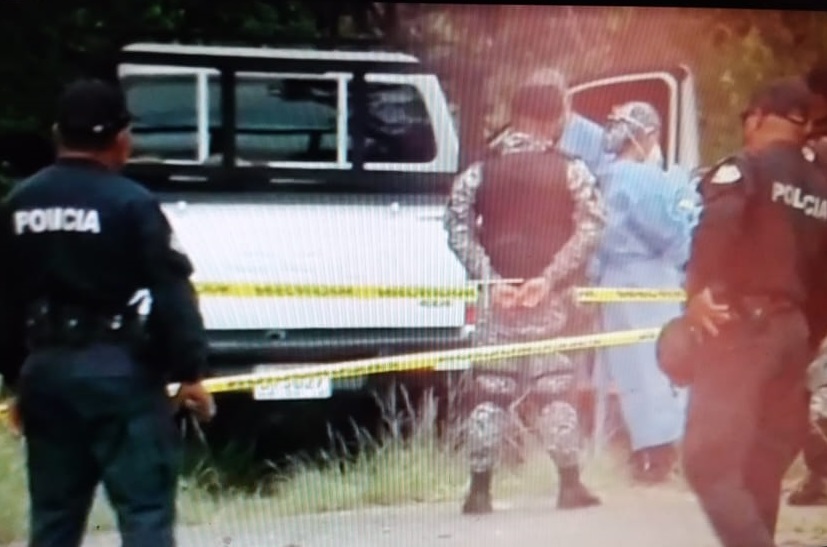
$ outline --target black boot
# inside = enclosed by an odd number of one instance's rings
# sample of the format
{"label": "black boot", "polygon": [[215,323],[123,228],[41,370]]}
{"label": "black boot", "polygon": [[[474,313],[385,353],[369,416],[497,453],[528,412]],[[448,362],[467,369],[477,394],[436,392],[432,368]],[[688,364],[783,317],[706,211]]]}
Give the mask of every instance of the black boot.
{"label": "black boot", "polygon": [[472,477],[470,490],[462,508],[463,514],[480,514],[491,513],[493,510],[491,500],[491,485],[492,471],[484,471],[486,472],[472,473]]}
{"label": "black boot", "polygon": [[808,473],[807,475],[790,495],[787,500],[789,505],[798,506],[818,506],[827,505],[827,481],[812,473]]}
{"label": "black boot", "polygon": [[601,504],[601,500],[589,491],[581,482],[579,469],[577,466],[559,470],[560,482],[557,504],[558,509],[574,509],[587,507]]}

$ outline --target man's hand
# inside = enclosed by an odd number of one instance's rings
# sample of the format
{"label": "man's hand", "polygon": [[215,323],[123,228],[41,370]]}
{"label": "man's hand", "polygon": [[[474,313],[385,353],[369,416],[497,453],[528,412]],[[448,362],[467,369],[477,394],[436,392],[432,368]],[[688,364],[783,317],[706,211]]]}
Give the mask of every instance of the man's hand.
{"label": "man's hand", "polygon": [[548,280],[543,277],[537,277],[526,282],[520,287],[518,297],[519,303],[522,307],[533,308],[537,306],[550,294],[551,286]]}
{"label": "man's hand", "polygon": [[518,304],[519,291],[515,286],[504,284],[496,284],[491,289],[492,302],[495,307],[503,309],[508,309],[512,308]]}
{"label": "man's hand", "polygon": [[216,415],[216,408],[214,400],[211,394],[199,383],[183,383],[180,388],[175,398],[176,404],[184,407],[193,412],[201,422],[208,422]]}
{"label": "man's hand", "polygon": [[686,310],[686,317],[692,323],[701,327],[706,332],[713,336],[719,335],[719,327],[732,319],[732,315],[728,306],[723,304],[719,304],[714,301],[710,290],[706,288],[691,299],[688,303]]}

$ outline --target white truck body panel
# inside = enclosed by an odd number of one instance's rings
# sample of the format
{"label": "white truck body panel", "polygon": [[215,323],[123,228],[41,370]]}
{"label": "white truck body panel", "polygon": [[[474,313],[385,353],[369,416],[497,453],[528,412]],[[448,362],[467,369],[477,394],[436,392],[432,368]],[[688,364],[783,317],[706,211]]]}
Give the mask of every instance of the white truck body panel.
{"label": "white truck body panel", "polygon": [[[314,196],[311,202],[233,202],[232,196],[226,196],[221,203],[165,203],[164,209],[180,242],[195,265],[194,282],[318,285],[407,286],[462,288],[466,283],[466,273],[447,245],[441,218],[445,206],[440,203],[420,204],[411,199],[390,201],[386,198]],[[234,297],[201,295],[201,306],[208,329],[315,329],[461,327],[465,318],[465,303],[460,300],[425,301],[414,298],[367,299],[331,298]]]}

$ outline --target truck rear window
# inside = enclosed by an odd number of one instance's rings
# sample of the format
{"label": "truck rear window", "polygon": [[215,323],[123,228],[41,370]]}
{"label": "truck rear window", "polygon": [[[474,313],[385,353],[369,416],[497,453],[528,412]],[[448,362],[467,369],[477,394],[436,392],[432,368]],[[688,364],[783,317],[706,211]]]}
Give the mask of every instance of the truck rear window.
{"label": "truck rear window", "polygon": [[[238,164],[273,165],[288,162],[292,165],[304,163],[309,165],[345,163],[352,160],[354,96],[349,79],[343,87],[336,76],[327,77],[257,73],[241,73],[236,75],[236,154]],[[221,93],[217,74],[192,74],[126,76],[123,81],[130,108],[136,118],[134,125],[134,161],[219,164],[222,158]],[[437,156],[436,137],[428,110],[418,89],[413,85],[367,82],[366,86],[365,161],[385,163],[428,163]],[[346,96],[343,101],[339,96],[342,89]]]}
{"label": "truck rear window", "polygon": [[131,77],[124,80],[124,87],[131,112],[135,118],[133,122],[133,158],[138,161],[152,161],[205,162],[209,154],[210,136],[220,129],[220,90],[215,80],[211,81],[205,96],[208,134],[204,152],[199,153],[198,119],[199,114],[198,97],[198,74],[192,73],[148,77],[144,76]]}
{"label": "truck rear window", "polygon": [[265,74],[246,74],[237,76],[236,99],[237,110],[236,147],[239,160],[256,164],[274,162],[336,162],[338,134],[337,121],[337,81],[333,79],[309,81],[298,78],[287,78]]}

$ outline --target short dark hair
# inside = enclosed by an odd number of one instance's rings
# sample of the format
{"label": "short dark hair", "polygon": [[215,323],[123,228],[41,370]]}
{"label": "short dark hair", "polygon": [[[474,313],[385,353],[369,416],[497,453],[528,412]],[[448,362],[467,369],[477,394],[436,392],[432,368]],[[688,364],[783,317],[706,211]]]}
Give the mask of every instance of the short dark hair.
{"label": "short dark hair", "polygon": [[79,79],[66,87],[58,102],[56,125],[61,143],[65,147],[77,150],[104,150],[113,144],[118,134],[129,125],[132,118],[127,108],[125,96],[119,87],[96,79]]}
{"label": "short dark hair", "polygon": [[809,114],[811,93],[803,79],[796,77],[774,79],[757,88],[753,93],[746,108],[742,113],[742,119],[746,119],[751,114],[757,112],[775,115],[786,119],[791,122],[804,125]]}
{"label": "short dark hair", "polygon": [[551,121],[560,119],[565,114],[565,91],[554,85],[529,85],[518,88],[511,102],[511,116],[524,116],[524,117],[541,121]]}

